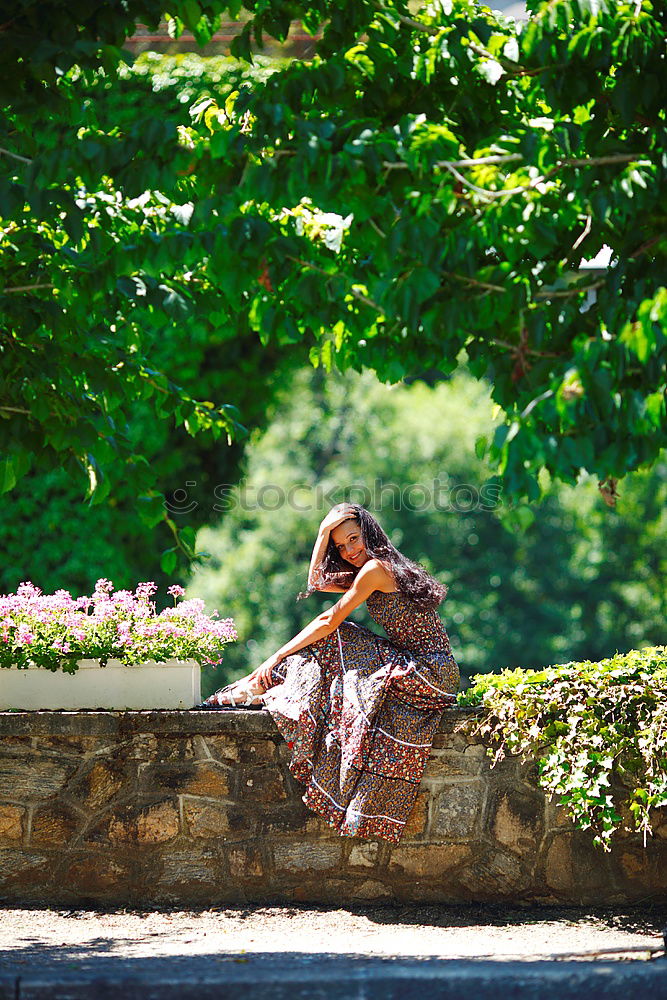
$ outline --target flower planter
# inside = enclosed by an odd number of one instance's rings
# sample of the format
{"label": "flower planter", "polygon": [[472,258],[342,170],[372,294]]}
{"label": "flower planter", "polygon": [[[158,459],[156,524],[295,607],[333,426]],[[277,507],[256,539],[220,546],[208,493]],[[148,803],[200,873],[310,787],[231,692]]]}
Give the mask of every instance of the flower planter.
{"label": "flower planter", "polygon": [[200,665],[194,660],[171,660],[160,663],[149,661],[127,667],[118,660],[109,660],[106,666],[101,667],[98,660],[78,660],[78,670],[73,674],[31,666],[26,669],[0,669],[0,709],[49,710],[105,709],[109,710],[190,709],[201,702]]}

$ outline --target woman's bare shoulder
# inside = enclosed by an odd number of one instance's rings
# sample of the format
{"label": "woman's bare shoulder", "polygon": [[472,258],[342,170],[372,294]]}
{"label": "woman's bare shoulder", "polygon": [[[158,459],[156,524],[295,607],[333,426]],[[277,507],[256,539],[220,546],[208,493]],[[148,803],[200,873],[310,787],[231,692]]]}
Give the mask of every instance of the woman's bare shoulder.
{"label": "woman's bare shoulder", "polygon": [[371,558],[365,563],[360,572],[362,572],[370,578],[375,585],[375,589],[388,593],[392,592],[397,590],[395,579],[384,562],[376,558]]}

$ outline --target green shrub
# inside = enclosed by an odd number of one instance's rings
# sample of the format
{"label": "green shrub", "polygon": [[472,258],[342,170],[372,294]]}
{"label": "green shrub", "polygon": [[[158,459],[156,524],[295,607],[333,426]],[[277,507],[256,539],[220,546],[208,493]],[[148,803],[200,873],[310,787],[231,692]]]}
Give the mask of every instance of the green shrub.
{"label": "green shrub", "polygon": [[620,828],[643,833],[645,847],[647,834],[652,833],[651,810],[667,805],[667,646],[655,646],[615,655],[599,662],[572,662],[539,670],[505,670],[498,674],[475,675],[472,687],[458,695],[459,704],[484,706],[483,718],[470,724],[490,742],[487,753],[497,761],[509,753],[539,759],[539,782],[552,796],[556,795],[580,828],[592,828],[596,844],[609,851],[612,834]]}

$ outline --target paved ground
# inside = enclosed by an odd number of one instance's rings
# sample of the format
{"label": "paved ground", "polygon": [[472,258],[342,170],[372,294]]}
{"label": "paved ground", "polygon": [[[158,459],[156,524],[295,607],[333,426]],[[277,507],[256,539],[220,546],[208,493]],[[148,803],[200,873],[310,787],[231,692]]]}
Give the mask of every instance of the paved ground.
{"label": "paved ground", "polygon": [[77,1000],[86,996],[99,1000],[113,996],[141,1000],[218,996],[296,1000],[301,997],[421,998],[426,987],[431,996],[454,997],[474,990],[476,1000],[551,996],[629,998],[651,991],[652,997],[667,997],[667,959],[664,955],[662,930],[667,921],[667,906],[615,910],[474,906],[309,907],[305,905],[163,912],[0,909],[0,1000]]}

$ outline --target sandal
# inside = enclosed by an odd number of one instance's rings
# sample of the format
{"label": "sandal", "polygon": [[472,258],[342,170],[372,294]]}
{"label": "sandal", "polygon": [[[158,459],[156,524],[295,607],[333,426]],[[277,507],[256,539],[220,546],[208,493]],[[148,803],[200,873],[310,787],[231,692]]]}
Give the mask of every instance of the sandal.
{"label": "sandal", "polygon": [[[264,704],[253,699],[261,699],[264,693],[256,693],[243,686],[237,681],[230,684],[217,691],[208,699],[196,707],[200,710],[218,710],[222,711],[226,710],[239,708],[254,709],[262,709]],[[221,702],[217,700],[220,696],[225,694],[229,696],[229,702]],[[246,696],[242,699],[235,699],[233,692],[235,690],[239,691],[242,696]]]}

